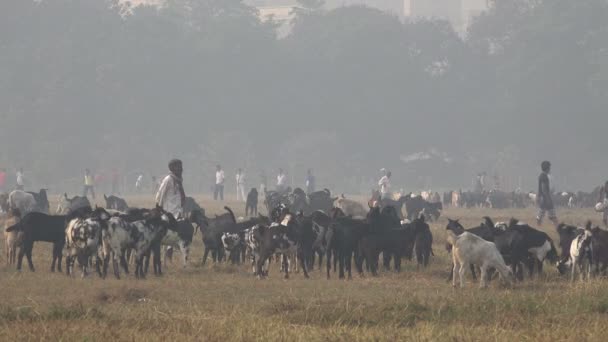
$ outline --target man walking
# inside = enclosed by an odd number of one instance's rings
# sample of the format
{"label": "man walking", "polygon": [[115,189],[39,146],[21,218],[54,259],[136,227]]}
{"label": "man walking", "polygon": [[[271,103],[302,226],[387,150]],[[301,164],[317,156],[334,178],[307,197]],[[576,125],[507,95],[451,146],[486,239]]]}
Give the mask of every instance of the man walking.
{"label": "man walking", "polygon": [[286,187],[287,179],[282,168],[279,168],[278,174],[277,176],[276,191],[280,193],[284,193],[286,191]]}
{"label": "man walking", "polygon": [[95,199],[94,184],[94,180],[92,175],[91,174],[89,169],[85,169],[84,182],[83,193],[83,197],[86,197],[89,192],[91,193],[93,199]]}
{"label": "man walking", "polygon": [[391,175],[392,175],[390,171],[387,171],[385,175],[379,180],[378,184],[380,188],[381,199],[387,199],[391,197],[391,192],[390,190],[391,186],[390,181]]}
{"label": "man walking", "polygon": [[183,206],[186,198],[182,179],[183,168],[181,160],[177,159],[172,159],[168,165],[170,172],[162,181],[155,198],[157,205],[161,207],[166,211],[170,213],[177,219],[183,218],[184,215],[183,210]]}
{"label": "man walking", "polygon": [[539,208],[539,212],[537,218],[537,224],[540,226],[546,213],[548,214],[548,218],[557,226],[558,222],[552,199],[550,187],[550,180],[549,176],[551,169],[551,165],[549,161],[543,161],[541,164],[541,173],[538,179],[538,193],[537,200]]}
{"label": "man walking", "polygon": [[223,201],[224,199],[224,184],[225,176],[224,172],[221,167],[222,166],[218,164],[216,167],[215,180],[214,196],[214,200],[218,200],[218,198]]}
{"label": "man walking", "polygon": [[20,167],[16,174],[16,189],[19,190],[24,190],[24,175],[22,167],[21,169]]}
{"label": "man walking", "polygon": [[245,184],[245,175],[240,167],[237,171],[236,176],[236,192],[237,201],[246,201]]}
{"label": "man walking", "polygon": [[308,169],[307,171],[307,175],[305,183],[306,189],[307,194],[310,194],[314,192],[315,191],[316,181],[314,174],[313,176],[313,171],[312,169]]}

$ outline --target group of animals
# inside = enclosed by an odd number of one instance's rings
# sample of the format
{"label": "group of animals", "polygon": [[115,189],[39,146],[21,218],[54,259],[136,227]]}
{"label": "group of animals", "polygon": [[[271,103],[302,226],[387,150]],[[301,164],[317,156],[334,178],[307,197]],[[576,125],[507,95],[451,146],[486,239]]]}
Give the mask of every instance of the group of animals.
{"label": "group of animals", "polygon": [[[144,209],[129,208],[125,200],[114,196],[104,197],[107,208],[92,207],[87,198],[78,196],[70,198],[65,194],[60,197],[56,215],[48,215],[49,207],[45,189],[35,193],[13,192],[0,204],[7,215],[5,222],[7,261],[21,269],[23,256],[27,257],[29,267],[33,272],[32,253],[35,241],[53,243],[51,270],[61,270],[62,256],[66,257],[66,273],[72,274],[77,261],[84,277],[93,265],[100,276],[105,277],[111,263],[115,277],[120,278],[120,268],[129,273],[129,260],[134,259],[136,278],[145,278],[151,258],[155,274],[161,275],[161,248],[166,245],[165,260],[171,260],[173,248],[180,248],[184,267],[188,263],[189,250],[195,231],[200,230],[204,247],[203,264],[211,256],[214,262],[228,261],[237,264],[250,259],[253,273],[261,279],[269,274],[269,263],[273,258],[279,261],[285,277],[294,269],[300,268],[305,278],[318,262],[319,269],[326,260],[326,276],[330,279],[332,267],[340,278],[352,277],[352,262],[360,275],[366,271],[377,276],[380,259],[385,269],[400,270],[402,258],[416,259],[419,266],[426,267],[432,255],[433,236],[426,220],[433,208],[426,200],[415,202],[415,196],[408,195],[407,200],[391,202],[377,198],[370,200],[367,209],[358,202],[341,197],[332,197],[328,189],[308,195],[297,189],[286,193],[266,192],[264,201],[270,216],[257,215],[237,220],[231,209],[225,206],[226,213],[209,218],[193,198],[188,197],[185,205],[186,219],[178,220],[161,208]],[[455,286],[458,276],[463,287],[466,270],[470,267],[476,278],[474,265],[480,268],[482,287],[495,270],[507,281],[522,280],[525,267],[531,276],[536,269],[541,273],[544,260],[555,263],[561,274],[570,269],[572,280],[577,272],[587,277],[595,273],[604,273],[608,265],[608,232],[589,224],[584,229],[562,224],[556,228],[560,238],[561,258],[547,234],[515,220],[495,224],[487,216],[479,226],[467,230],[456,220],[448,220],[446,230],[453,263],[451,278]],[[402,203],[407,207],[406,218],[401,213]]]}
{"label": "group of animals", "polygon": [[[482,207],[498,209],[517,208],[524,208],[536,205],[536,193],[532,192],[508,192],[496,190],[477,192],[458,190],[460,191],[450,191],[444,192],[441,200],[444,206],[465,208]],[[599,197],[600,188],[596,188],[591,192],[586,192],[580,191],[576,193],[572,192],[557,192],[552,195],[554,205],[558,207],[581,208],[591,208],[596,204]],[[439,197],[438,193],[432,193],[436,194],[435,199]]]}

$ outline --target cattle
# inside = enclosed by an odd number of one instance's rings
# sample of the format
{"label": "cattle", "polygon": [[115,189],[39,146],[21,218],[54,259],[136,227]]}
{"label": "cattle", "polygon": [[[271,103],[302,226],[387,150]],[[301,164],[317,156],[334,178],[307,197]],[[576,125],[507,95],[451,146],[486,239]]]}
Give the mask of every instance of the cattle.
{"label": "cattle", "polygon": [[246,217],[247,216],[257,216],[258,214],[258,192],[256,188],[252,188],[249,192],[247,196],[245,212]]}
{"label": "cattle", "polygon": [[539,273],[542,273],[542,266],[545,258],[552,262],[557,262],[557,253],[552,240],[547,234],[511,218],[509,225],[505,231],[498,230],[494,238],[495,243],[503,255],[509,256],[513,272],[521,280],[524,276],[516,271],[520,262],[528,265],[530,277],[532,276],[536,266]]}
{"label": "cattle", "polygon": [[359,241],[369,230],[369,225],[366,220],[360,219],[356,219],[349,217],[341,217],[335,216],[327,230],[324,238],[327,263],[327,278],[330,279],[331,260],[330,256],[333,254],[338,260],[339,268],[339,278],[342,279],[345,277],[345,269],[348,273],[348,279],[352,279],[352,258],[359,245]]}
{"label": "cattle", "polygon": [[595,274],[600,275],[605,275],[606,271],[608,267],[608,231],[602,229],[598,227],[594,227],[591,231],[592,235],[592,241],[593,263],[595,266]]}
{"label": "cattle", "polygon": [[224,249],[229,252],[229,259],[232,264],[240,264],[241,260],[245,253],[245,248],[244,231],[242,234],[236,233],[224,233],[221,237],[221,239]]}
{"label": "cattle", "polygon": [[91,204],[86,196],[76,196],[72,198],[68,198],[67,193],[62,194],[64,195],[59,196],[58,200],[58,204],[56,212],[59,215],[66,215],[74,211],[78,210],[82,208],[91,208]]}
{"label": "cattle", "polygon": [[305,192],[300,188],[295,188],[292,193],[288,194],[289,204],[289,210],[292,212],[303,212],[308,211],[309,205],[308,198]]}
{"label": "cattle", "polygon": [[560,262],[558,264],[558,270],[560,270],[560,273],[564,273],[563,265],[570,260],[570,249],[572,241],[579,235],[584,232],[584,229],[562,223],[561,223],[556,227],[559,237],[559,244],[561,252]]}
{"label": "cattle", "polygon": [[184,203],[183,208],[184,214],[187,218],[193,211],[200,211],[204,213],[204,209],[198,204],[194,198],[187,196]]}
{"label": "cattle", "polygon": [[571,242],[570,253],[571,281],[574,282],[576,277],[577,270],[579,271],[583,280],[586,278],[590,279],[593,260],[592,243],[593,238],[589,223],[586,229]]}
{"label": "cattle", "polygon": [[[132,212],[130,217],[125,215],[111,217],[108,221],[107,228],[103,230],[102,235],[104,261],[104,276],[107,271],[108,259],[112,257],[115,276],[119,278],[118,262],[120,262],[127,273],[128,271],[127,264],[125,258],[125,250],[132,248],[135,253],[136,268],[135,273],[136,278],[145,278],[145,272],[143,266],[144,258],[151,253],[153,249],[156,249],[155,256],[159,255],[161,241],[168,230],[177,230],[177,222],[172,215],[157,207],[151,210]],[[155,274],[161,275],[160,257],[154,259],[154,266]],[[135,217],[140,213],[142,217]]]}
{"label": "cattle", "polygon": [[381,209],[378,207],[371,208],[367,216],[367,223],[364,231],[358,242],[358,258],[356,258],[356,264],[358,272],[362,275],[362,262],[365,261],[367,267],[373,276],[377,276],[377,266],[379,254],[384,251],[384,266],[388,266],[387,258],[394,256],[395,268],[399,272],[403,246],[401,237],[404,236],[400,220],[395,208],[387,206]]}
{"label": "cattle", "polygon": [[228,206],[223,208],[228,212],[214,218],[208,219],[208,225],[201,229],[203,243],[205,247],[202,261],[204,265],[210,252],[214,262],[219,262],[223,260],[224,254],[224,249],[221,240],[221,236],[226,230],[228,228],[236,224],[236,219],[232,211]]}
{"label": "cattle", "polygon": [[167,251],[165,255],[165,261],[167,260],[168,254],[167,252],[171,251],[175,247],[179,248],[180,252],[182,256],[182,263],[183,267],[186,267],[189,256],[190,250],[190,246],[192,242],[194,233],[194,228],[190,220],[178,220],[176,224],[175,229],[171,229],[167,231],[160,244],[168,247]]}
{"label": "cattle", "polygon": [[304,209],[304,214],[308,215],[318,210],[328,213],[331,209],[333,207],[333,203],[337,200],[337,197],[331,197],[331,192],[327,189],[323,189],[323,190],[310,193],[308,196],[308,200],[309,204],[305,211]]}
{"label": "cattle", "polygon": [[102,208],[97,208],[86,217],[80,217],[69,220],[65,229],[66,243],[66,274],[69,275],[73,274],[73,269],[74,261],[77,259],[82,271],[82,277],[86,277],[89,264],[89,259],[96,255],[101,245],[101,240],[102,228],[106,226],[106,222],[111,216]]}
{"label": "cattle", "polygon": [[504,260],[494,243],[485,240],[477,235],[467,232],[460,233],[452,229],[449,225],[447,228],[448,236],[447,240],[452,246],[453,271],[452,286],[456,287],[456,273],[458,272],[460,280],[460,288],[464,287],[466,268],[467,265],[475,265],[480,267],[481,271],[481,278],[480,287],[487,287],[488,271],[492,268],[496,269],[505,281],[511,283],[513,276],[510,269],[506,265]]}
{"label": "cattle", "polygon": [[414,248],[418,267],[420,266],[427,267],[431,256],[433,254],[432,249],[433,237],[429,225],[425,221],[425,216],[421,215],[419,218],[415,219],[412,223],[414,230],[414,234],[415,238],[414,243]]}
{"label": "cattle", "polygon": [[107,196],[104,193],[104,199],[106,203],[106,209],[116,210],[122,212],[126,212],[129,208],[126,201],[122,198],[113,195]]}
{"label": "cattle", "polygon": [[368,210],[366,210],[364,206],[360,203],[356,201],[345,198],[343,193],[342,196],[336,200],[335,206],[343,211],[347,216],[360,217],[366,217]]}
{"label": "cattle", "polygon": [[13,209],[8,212],[6,219],[5,217],[4,225],[4,229],[6,256],[6,260],[8,265],[13,265],[16,260],[16,254],[17,248],[20,243],[21,238],[21,234],[16,231],[7,232],[6,229],[12,226],[17,224],[21,219],[21,214],[18,209]]}
{"label": "cattle", "polygon": [[[478,236],[487,241],[493,242],[495,234],[497,229],[494,225],[492,221],[489,217],[484,217],[484,221],[478,226],[465,230],[463,226],[459,222],[459,220],[453,220],[448,218],[448,223],[446,229],[453,231],[457,235],[465,232],[465,231]],[[473,279],[477,279],[476,278],[475,270],[473,264],[470,267],[472,273]],[[445,244],[448,252],[452,252],[452,246],[449,242]],[[450,274],[448,280],[453,280],[453,264],[450,270]]]}
{"label": "cattle", "polygon": [[32,260],[32,254],[34,242],[39,241],[49,242],[53,243],[51,272],[55,272],[55,264],[61,273],[62,250],[66,241],[65,230],[67,222],[74,218],[81,217],[85,217],[92,212],[90,208],[82,208],[67,215],[61,215],[53,216],[42,213],[32,212],[23,216],[20,222],[13,226],[6,229],[7,232],[16,231],[21,234],[21,244],[17,260],[17,270],[21,270],[23,255],[27,257],[30,270],[35,270]]}
{"label": "cattle", "polygon": [[33,196],[36,203],[36,206],[35,211],[49,214],[49,209],[50,207],[47,194],[47,189],[40,189],[39,192],[26,192]]}
{"label": "cattle", "polygon": [[262,224],[254,226],[248,235],[248,242],[252,244],[250,247],[254,253],[255,263],[255,274],[260,278],[267,276],[267,270],[264,270],[264,266],[272,255],[276,253],[281,254],[282,262],[282,268],[285,273],[284,278],[289,279],[290,262],[290,258],[297,262],[299,260],[305,278],[309,277],[306,266],[306,257],[300,253],[300,249],[302,236],[302,232],[293,214],[288,213],[282,218],[281,223],[274,223],[268,226]]}
{"label": "cattle", "polygon": [[8,205],[10,209],[18,209],[23,216],[31,212],[42,212],[39,208],[34,195],[30,193],[20,190],[14,190],[9,194],[8,201]]}
{"label": "cattle", "polygon": [[267,209],[268,214],[269,213],[275,208],[281,205],[281,204],[288,205],[290,201],[289,200],[288,195],[282,192],[272,191],[265,191],[265,194],[264,203]]}

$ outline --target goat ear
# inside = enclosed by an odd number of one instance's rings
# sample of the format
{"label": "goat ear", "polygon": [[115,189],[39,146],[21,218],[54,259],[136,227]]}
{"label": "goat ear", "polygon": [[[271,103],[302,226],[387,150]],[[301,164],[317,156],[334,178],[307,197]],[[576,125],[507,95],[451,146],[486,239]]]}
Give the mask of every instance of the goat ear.
{"label": "goat ear", "polygon": [[585,230],[591,230],[592,224],[593,223],[589,220],[590,221],[587,221],[585,228]]}

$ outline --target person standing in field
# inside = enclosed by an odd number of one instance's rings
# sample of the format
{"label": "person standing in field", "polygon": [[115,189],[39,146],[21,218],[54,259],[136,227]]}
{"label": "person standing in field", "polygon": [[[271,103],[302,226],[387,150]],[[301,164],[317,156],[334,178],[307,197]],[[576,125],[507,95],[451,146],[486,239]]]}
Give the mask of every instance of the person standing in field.
{"label": "person standing in field", "polygon": [[16,174],[16,189],[19,190],[24,190],[24,175],[22,167],[21,169],[20,167]]}
{"label": "person standing in field", "polygon": [[277,176],[276,191],[280,193],[282,193],[286,191],[286,187],[287,179],[285,174],[282,168],[279,168],[278,174]]}
{"label": "person standing in field", "polygon": [[242,169],[240,167],[237,171],[236,176],[236,192],[237,201],[246,201],[245,182],[245,174],[244,174]]}
{"label": "person standing in field", "polygon": [[557,226],[558,222],[551,195],[550,179],[549,175],[551,171],[551,165],[549,161],[543,161],[541,164],[541,173],[538,179],[538,194],[537,199],[539,210],[537,218],[537,223],[539,226],[543,224],[542,223],[545,214],[548,214],[548,218]]}
{"label": "person standing in field", "polygon": [[138,194],[142,192],[141,191],[143,186],[143,174],[140,173],[137,178],[136,181],[135,185],[136,191]]}
{"label": "person standing in field", "polygon": [[378,184],[380,188],[380,192],[382,200],[391,198],[391,192],[390,190],[391,186],[390,181],[391,175],[392,175],[390,171],[387,171],[385,175],[379,180]]}
{"label": "person standing in field", "polygon": [[307,195],[308,194],[314,193],[316,185],[316,180],[314,174],[313,176],[313,171],[312,169],[308,169],[305,183]]}
{"label": "person standing in field", "polygon": [[218,198],[223,201],[224,199],[224,186],[225,176],[224,172],[221,167],[222,166],[218,164],[216,167],[215,180],[214,196],[214,200],[218,200]]}
{"label": "person standing in field", "polygon": [[166,211],[170,213],[177,219],[183,218],[184,215],[183,208],[186,198],[182,180],[183,168],[182,161],[178,159],[174,159],[169,162],[168,167],[170,172],[162,181],[155,198],[156,204],[161,207]]}
{"label": "person standing in field", "polygon": [[92,175],[91,174],[89,168],[85,169],[84,181],[83,192],[83,197],[86,197],[89,192],[91,193],[93,199],[95,199],[94,184],[94,180]]}

